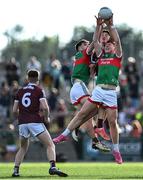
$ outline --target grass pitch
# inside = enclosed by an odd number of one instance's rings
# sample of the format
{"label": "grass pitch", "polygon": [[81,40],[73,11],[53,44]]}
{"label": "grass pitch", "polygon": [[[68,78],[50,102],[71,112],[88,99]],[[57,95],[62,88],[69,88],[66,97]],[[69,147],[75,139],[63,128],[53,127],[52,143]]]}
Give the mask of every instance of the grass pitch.
{"label": "grass pitch", "polygon": [[91,162],[87,163],[57,163],[57,167],[62,170],[66,173],[68,173],[69,177],[63,178],[56,176],[52,176],[48,175],[49,163],[22,163],[20,171],[21,177],[16,178],[12,178],[11,176],[13,168],[13,163],[0,163],[0,180],[3,179],[17,179],[28,180],[33,179],[37,180],[48,179],[77,179],[75,180],[82,179],[143,179],[143,163],[124,163],[121,165],[119,165],[115,163],[103,163]]}

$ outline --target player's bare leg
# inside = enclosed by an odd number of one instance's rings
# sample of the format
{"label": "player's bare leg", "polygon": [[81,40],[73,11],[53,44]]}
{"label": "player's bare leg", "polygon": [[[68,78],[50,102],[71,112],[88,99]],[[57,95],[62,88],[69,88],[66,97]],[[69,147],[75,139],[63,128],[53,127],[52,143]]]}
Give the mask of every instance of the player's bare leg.
{"label": "player's bare leg", "polygon": [[19,171],[20,164],[21,164],[28,149],[29,145],[29,139],[22,137],[20,139],[20,148],[17,153],[15,158],[15,162],[14,171],[12,175],[13,177],[17,177],[20,176]]}
{"label": "player's bare leg", "polygon": [[97,150],[97,149],[103,152],[110,152],[111,149],[107,146],[99,141],[99,139],[95,136],[94,127],[93,129],[92,119],[91,119],[86,122],[81,126],[80,127],[80,128],[85,129],[88,135],[92,140],[92,148]]}
{"label": "player's bare leg", "polygon": [[55,147],[55,146],[48,131],[47,130],[45,131],[36,137],[46,146],[47,150],[47,157],[49,161],[54,160],[55,161],[56,160]]}
{"label": "player's bare leg", "polygon": [[95,104],[93,104],[87,100],[84,105],[83,105],[81,109],[73,119],[72,119],[67,127],[70,131],[72,131],[76,128],[80,126],[87,121],[93,117],[98,111]]}
{"label": "player's bare leg", "polygon": [[111,136],[113,145],[113,156],[115,157],[115,161],[119,164],[121,164],[123,162],[119,149],[119,136],[117,122],[117,109],[113,109],[109,108],[107,110],[107,118],[109,123],[110,131]]}
{"label": "player's bare leg", "polygon": [[63,172],[56,168],[56,163],[55,165],[56,159],[55,146],[48,131],[47,130],[45,131],[38,136],[36,137],[46,146],[47,150],[47,158],[49,159],[50,165],[51,166],[49,170],[49,174],[52,175],[56,175],[64,177],[68,176],[67,174]]}
{"label": "player's bare leg", "polygon": [[54,143],[56,143],[56,144],[67,140],[67,137],[72,131],[78,127],[79,127],[95,115],[97,112],[98,111],[96,106],[97,105],[93,104],[87,100],[84,104],[81,109],[70,122],[68,126],[62,134],[56,138],[53,139]]}
{"label": "player's bare leg", "polygon": [[106,114],[106,110],[104,108],[100,107],[98,111],[98,116],[97,114],[98,118],[97,123],[95,127],[94,126],[95,132],[96,134],[100,136],[104,139],[106,140],[110,140],[110,137],[106,132],[103,124],[107,117]]}
{"label": "player's bare leg", "polygon": [[[78,141],[78,129],[80,129],[86,132],[89,136],[90,137],[93,139],[94,138],[96,138],[95,135],[92,122],[92,119],[89,120],[81,125],[81,126],[72,131],[72,136],[75,141]],[[84,97],[86,98],[81,99],[80,105],[79,103],[76,107],[77,109],[75,115],[79,112],[82,106],[88,98],[89,97]]]}

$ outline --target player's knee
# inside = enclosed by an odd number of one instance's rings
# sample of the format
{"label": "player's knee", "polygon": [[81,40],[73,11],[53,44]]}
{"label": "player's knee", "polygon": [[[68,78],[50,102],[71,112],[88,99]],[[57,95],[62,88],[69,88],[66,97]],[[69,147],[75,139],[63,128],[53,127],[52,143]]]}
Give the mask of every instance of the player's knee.
{"label": "player's knee", "polygon": [[54,151],[55,149],[55,145],[52,141],[51,147]]}
{"label": "player's knee", "polygon": [[24,154],[25,153],[28,151],[28,146],[21,146],[20,148],[20,152],[21,150]]}
{"label": "player's knee", "polygon": [[28,143],[27,142],[25,143],[22,142],[20,148],[24,149],[28,149]]}
{"label": "player's knee", "polygon": [[47,144],[47,148],[51,148],[51,149],[55,150],[55,143],[54,145],[53,141],[52,141]]}
{"label": "player's knee", "polygon": [[117,121],[113,119],[112,121],[111,119],[110,123],[109,121],[110,127],[115,128],[117,127]]}

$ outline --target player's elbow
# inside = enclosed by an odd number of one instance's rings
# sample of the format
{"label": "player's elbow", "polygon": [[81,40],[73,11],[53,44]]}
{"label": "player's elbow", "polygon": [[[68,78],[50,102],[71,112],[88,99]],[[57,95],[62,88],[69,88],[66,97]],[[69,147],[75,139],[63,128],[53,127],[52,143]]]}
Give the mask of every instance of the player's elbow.
{"label": "player's elbow", "polygon": [[15,115],[17,113],[17,109],[13,108],[12,111]]}

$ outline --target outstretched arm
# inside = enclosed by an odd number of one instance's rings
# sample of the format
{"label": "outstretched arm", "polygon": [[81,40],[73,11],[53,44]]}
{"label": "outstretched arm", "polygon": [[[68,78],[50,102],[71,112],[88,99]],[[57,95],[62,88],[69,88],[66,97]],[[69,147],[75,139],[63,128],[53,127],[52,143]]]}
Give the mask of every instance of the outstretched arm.
{"label": "outstretched arm", "polygon": [[99,40],[97,41],[99,41],[101,34],[103,26],[104,20],[99,17],[96,17],[95,15],[96,21],[96,29],[93,36],[93,41]]}
{"label": "outstretched arm", "polygon": [[93,38],[91,43],[87,49],[87,51],[86,51],[89,56],[92,52],[94,48],[95,43],[98,39],[99,40],[101,33],[102,29],[103,19],[99,18],[98,19],[95,15],[95,17],[97,21],[96,29],[93,35]]}
{"label": "outstretched arm", "polygon": [[106,23],[109,29],[109,31],[113,40],[115,43],[115,51],[117,56],[120,57],[122,56],[122,48],[120,38],[117,30],[113,23],[113,16],[108,20],[110,21],[106,21]]}
{"label": "outstretched arm", "polygon": [[99,41],[101,34],[103,26],[104,20],[99,17],[97,18],[96,16],[97,23],[95,32],[93,36],[93,39],[95,52],[98,58],[101,54],[102,52],[102,47],[100,42]]}

